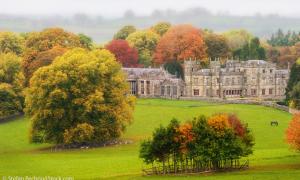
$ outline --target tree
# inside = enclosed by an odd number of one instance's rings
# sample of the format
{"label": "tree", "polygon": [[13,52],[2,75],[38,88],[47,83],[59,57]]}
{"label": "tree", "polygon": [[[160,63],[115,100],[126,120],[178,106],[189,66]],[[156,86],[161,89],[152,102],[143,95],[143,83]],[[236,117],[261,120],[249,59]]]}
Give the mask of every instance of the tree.
{"label": "tree", "polygon": [[0,83],[0,117],[4,117],[10,115],[12,115],[18,112],[22,112],[23,107],[22,102],[22,100],[19,94],[17,94],[15,90],[11,84],[4,83]]}
{"label": "tree", "polygon": [[278,29],[278,31],[277,32],[272,34],[271,38],[266,41],[270,44],[270,45],[274,47],[279,46],[292,46],[296,44],[296,43],[300,41],[300,36],[295,31],[291,31],[289,30],[285,33],[281,30],[283,29]]}
{"label": "tree", "polygon": [[112,40],[105,48],[115,55],[116,59],[124,66],[122,67],[137,67],[138,65],[138,51],[134,48],[129,46],[128,42],[125,40]]}
{"label": "tree", "polygon": [[153,63],[152,60],[153,51],[154,51],[160,36],[153,32],[148,30],[149,31],[138,31],[133,33],[128,36],[126,40],[127,40],[129,44],[137,49],[139,54],[139,63],[144,65],[145,66],[149,66]]}
{"label": "tree", "polygon": [[153,31],[161,36],[162,36],[170,29],[171,25],[169,22],[160,22],[158,23],[150,28],[152,29],[150,30],[154,30]]}
{"label": "tree", "polygon": [[25,42],[26,48],[30,48],[39,51],[43,51],[51,49],[56,46],[60,46],[64,48],[70,48],[81,47],[80,39],[79,36],[69,32],[67,32],[60,28],[50,28],[44,30],[40,32],[33,32],[29,34]]}
{"label": "tree", "polygon": [[242,48],[238,49],[237,49],[233,52],[233,56],[236,57],[237,57],[241,60],[257,59],[261,60],[266,59],[266,53],[264,48],[260,45],[260,41],[259,38],[255,37],[256,38],[252,38],[249,43],[246,43]]}
{"label": "tree", "polygon": [[227,40],[229,48],[232,52],[238,49],[240,49],[245,45],[252,39],[253,35],[247,31],[242,29],[240,30],[234,30],[228,31],[224,33],[223,34]]}
{"label": "tree", "polygon": [[290,122],[286,131],[286,140],[289,145],[294,149],[299,151],[300,149],[300,114],[295,114]]}
{"label": "tree", "polygon": [[[97,50],[89,51],[79,48],[67,51],[63,56],[58,57],[51,65],[40,68],[34,74],[30,81],[30,86],[27,91],[25,100],[26,108],[26,112],[31,118],[31,141],[36,142],[67,143],[74,142],[77,144],[102,143],[119,137],[125,129],[127,124],[131,123],[134,103],[134,98],[127,95],[128,91],[128,86],[120,66],[116,61],[114,55],[107,50]],[[77,133],[84,138],[80,139],[68,138],[69,136],[74,137]],[[83,126],[84,123],[88,124]]]}
{"label": "tree", "polygon": [[5,54],[0,54],[0,117],[13,114],[18,112],[22,112],[23,106],[23,82],[24,78],[22,73],[21,70],[21,59],[16,55],[12,53],[9,53]]}
{"label": "tree", "polygon": [[223,58],[228,57],[229,53],[230,53],[228,45],[226,40],[224,36],[212,33],[206,33],[205,38],[205,43],[207,47],[207,50],[206,50],[208,57],[213,58],[211,59],[219,58]]}
{"label": "tree", "polygon": [[25,80],[25,84],[28,85],[30,79],[35,71],[41,67],[45,66],[50,65],[55,58],[62,55],[68,50],[59,46],[56,46],[51,49],[43,51],[40,52],[32,49],[27,49],[24,54],[22,65],[23,73],[24,71]]}
{"label": "tree", "polygon": [[87,49],[90,50],[93,48],[93,42],[92,38],[82,33],[81,33],[79,34],[78,34],[80,42],[80,43],[82,47]]}
{"label": "tree", "polygon": [[289,105],[290,107],[296,109],[300,109],[300,82],[299,82],[293,86],[292,91],[289,92],[289,96],[290,100]]}
{"label": "tree", "polygon": [[114,38],[115,40],[120,39],[124,40],[131,34],[135,32],[136,32],[136,28],[135,27],[131,25],[129,25],[122,27],[114,36]]}
{"label": "tree", "polygon": [[10,32],[0,32],[0,53],[7,53],[11,52],[16,54],[19,55],[23,52],[24,46],[24,39],[20,36],[14,33]]}
{"label": "tree", "polygon": [[140,150],[140,156],[146,164],[158,164],[159,167],[162,163],[162,172],[156,168],[153,167],[153,173],[177,173],[177,171],[184,172],[191,171],[196,172],[209,170],[213,169],[216,170],[224,168],[233,168],[233,160],[238,160],[242,157],[245,157],[253,153],[252,150],[254,143],[254,139],[249,128],[241,122],[237,116],[229,114],[221,113],[212,116],[208,118],[204,116],[200,116],[196,118],[191,122],[181,124],[175,119],[172,120],[167,127],[160,126],[159,128],[154,131],[152,138],[142,143]]}
{"label": "tree", "polygon": [[159,41],[154,54],[155,63],[159,64],[163,64],[167,62],[174,61],[182,61],[189,58],[196,59],[196,58],[202,60],[206,57],[206,48],[201,31],[197,29],[190,25],[179,25],[171,28]]}
{"label": "tree", "polygon": [[293,65],[290,71],[290,75],[289,80],[287,84],[286,93],[286,104],[291,103],[292,99],[293,100],[291,96],[291,92],[293,91],[294,86],[300,82],[300,58],[298,58],[297,62]]}

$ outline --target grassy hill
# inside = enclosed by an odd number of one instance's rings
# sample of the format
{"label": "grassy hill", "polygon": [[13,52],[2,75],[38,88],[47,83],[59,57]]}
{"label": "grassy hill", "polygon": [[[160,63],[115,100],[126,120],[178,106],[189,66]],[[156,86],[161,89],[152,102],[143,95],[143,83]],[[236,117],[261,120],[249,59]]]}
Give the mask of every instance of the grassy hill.
{"label": "grassy hill", "polygon": [[[198,179],[198,176],[162,177],[142,177],[141,170],[143,164],[138,157],[139,145],[141,140],[150,137],[153,130],[161,124],[167,124],[171,118],[175,117],[183,121],[188,120],[195,116],[202,114],[208,115],[219,112],[227,112],[236,113],[243,121],[247,122],[254,134],[256,143],[253,155],[249,157],[250,161],[250,169],[245,171],[229,173],[221,173],[205,175],[201,175],[201,179],[280,179],[300,179],[300,154],[290,150],[284,141],[284,132],[291,117],[288,113],[270,108],[253,105],[228,105],[205,103],[206,102],[148,99],[138,99],[134,116],[134,122],[128,127],[127,131],[122,138],[134,140],[133,144],[81,150],[74,150],[52,151],[46,148],[52,145],[46,144],[38,145],[28,143],[28,133],[29,121],[26,117],[0,125],[0,176],[70,176],[76,179],[100,179],[104,178],[113,179]],[[276,120],[280,123],[278,127],[270,127],[270,120]]]}

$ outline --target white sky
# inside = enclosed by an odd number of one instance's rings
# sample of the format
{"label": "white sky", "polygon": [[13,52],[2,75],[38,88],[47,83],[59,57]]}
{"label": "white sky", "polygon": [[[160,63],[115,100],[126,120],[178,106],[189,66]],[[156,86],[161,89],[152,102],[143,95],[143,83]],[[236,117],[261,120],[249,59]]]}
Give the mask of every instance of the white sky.
{"label": "white sky", "polygon": [[101,15],[107,17],[114,17],[121,16],[127,10],[132,10],[137,14],[149,14],[156,9],[164,10],[168,9],[172,9],[181,11],[192,7],[203,7],[214,12],[229,12],[235,15],[250,15],[258,13],[263,14],[278,14],[286,16],[296,16],[300,17],[300,0],[0,0],[0,13],[17,14],[28,14],[59,15],[71,15],[77,13],[84,13],[94,15]]}

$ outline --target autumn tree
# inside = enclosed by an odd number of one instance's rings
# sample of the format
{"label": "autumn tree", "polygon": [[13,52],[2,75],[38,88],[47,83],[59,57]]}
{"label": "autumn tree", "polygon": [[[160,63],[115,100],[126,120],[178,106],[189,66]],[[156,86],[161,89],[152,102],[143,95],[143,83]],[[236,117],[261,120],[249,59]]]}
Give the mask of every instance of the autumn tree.
{"label": "autumn tree", "polygon": [[48,50],[56,46],[60,46],[64,48],[68,48],[81,47],[80,38],[76,35],[70,32],[64,31],[63,29],[59,28],[50,28],[44,30],[40,32],[33,32],[28,35],[25,42],[26,48],[30,48],[39,51],[43,51]]}
{"label": "autumn tree", "polygon": [[131,25],[128,25],[123,27],[114,35],[114,39],[121,39],[125,40],[129,35],[135,32],[136,32],[136,28],[135,27]]}
{"label": "autumn tree", "polygon": [[160,22],[151,27],[151,30],[160,35],[161,36],[162,36],[170,29],[171,25],[169,22]]}
{"label": "autumn tree", "polygon": [[152,56],[155,49],[158,41],[159,41],[159,35],[151,31],[147,30],[143,31],[138,31],[131,34],[126,39],[130,45],[130,46],[134,47],[138,50],[139,56],[139,63],[142,64],[147,67],[154,63],[152,61]]}
{"label": "autumn tree", "polygon": [[[254,145],[254,139],[252,134],[246,125],[241,122],[239,118],[235,115],[220,113],[207,118],[203,115],[195,118],[192,122],[181,124],[174,118],[167,127],[161,126],[154,131],[152,138],[145,141],[141,144],[140,152],[140,156],[146,164],[157,164],[162,166],[162,173],[169,173],[185,172],[192,170],[194,172],[204,171],[213,169],[216,170],[224,168],[233,168],[233,160],[238,160],[242,157],[245,157],[253,153],[252,149]],[[156,172],[157,168],[152,167],[154,173],[161,173],[161,172]]]}
{"label": "autumn tree", "polygon": [[224,58],[229,56],[230,52],[229,47],[227,43],[227,41],[223,35],[220,35],[212,33],[206,33],[204,37],[206,46],[207,46],[207,50],[206,50],[208,57],[213,58],[211,59],[220,58]]}
{"label": "autumn tree", "polygon": [[26,39],[25,44],[26,46],[23,59],[22,68],[26,79],[25,83],[27,87],[29,80],[32,76],[33,72],[44,65],[49,65],[57,56],[62,55],[65,50],[77,47],[84,47],[87,45],[82,43],[82,38],[72,33],[65,31],[60,28],[50,28],[44,30],[40,32],[33,32],[26,35]]}
{"label": "autumn tree", "polygon": [[24,46],[24,40],[21,36],[11,32],[0,32],[0,53],[7,53],[11,52],[16,54],[19,55],[23,52]]}
{"label": "autumn tree", "polygon": [[24,54],[22,65],[23,72],[25,77],[25,84],[28,85],[30,79],[35,71],[41,67],[45,66],[50,65],[55,58],[64,54],[67,49],[63,48],[59,46],[56,46],[51,49],[43,51],[40,52],[33,49],[27,49]]}
{"label": "autumn tree", "polygon": [[232,51],[234,51],[241,48],[249,42],[253,37],[253,35],[247,31],[242,29],[240,30],[231,30],[224,33],[223,34],[227,40],[228,42],[229,49]]}
{"label": "autumn tree", "polygon": [[16,55],[12,53],[9,53],[5,54],[1,53],[0,56],[0,117],[13,114],[18,112],[22,112],[23,108],[23,100],[24,102],[23,93],[23,83],[24,79],[23,75],[21,71],[21,58]]}
{"label": "autumn tree", "polygon": [[286,140],[289,145],[294,149],[299,151],[300,149],[300,114],[295,114],[290,122],[286,131]]}
{"label": "autumn tree", "polygon": [[125,129],[127,124],[131,123],[134,103],[134,98],[128,95],[128,86],[120,65],[115,59],[114,55],[107,50],[98,50],[88,51],[80,48],[76,48],[59,57],[50,65],[40,68],[34,74],[30,81],[30,86],[26,93],[26,112],[31,118],[31,139],[33,142],[70,143],[74,143],[78,145],[94,143],[99,143],[118,138]]}
{"label": "autumn tree", "polygon": [[190,25],[179,25],[170,28],[163,36],[160,40],[157,45],[156,50],[154,55],[155,63],[159,64],[163,64],[167,62],[174,61],[182,61],[190,58],[203,60],[206,56],[206,48],[202,33],[199,29],[197,29]]}
{"label": "autumn tree", "polygon": [[127,41],[125,40],[112,40],[105,48],[115,55],[116,59],[124,66],[122,67],[137,67],[138,65],[138,52],[135,47],[130,47]]}

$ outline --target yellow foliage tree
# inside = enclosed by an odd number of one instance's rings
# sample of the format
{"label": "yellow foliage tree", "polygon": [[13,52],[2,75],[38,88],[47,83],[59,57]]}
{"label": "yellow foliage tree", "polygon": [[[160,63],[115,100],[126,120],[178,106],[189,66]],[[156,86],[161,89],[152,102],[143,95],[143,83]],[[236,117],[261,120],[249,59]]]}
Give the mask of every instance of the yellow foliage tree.
{"label": "yellow foliage tree", "polygon": [[[97,143],[101,143],[119,137],[124,130],[127,124],[131,122],[134,104],[134,98],[128,95],[128,85],[120,65],[115,59],[114,55],[107,50],[97,50],[89,51],[79,48],[68,51],[63,55],[55,59],[51,65],[38,69],[33,75],[30,81],[30,87],[27,92],[25,100],[26,108],[26,113],[31,116],[32,123],[31,130],[31,141],[37,141],[59,143],[69,143],[64,137],[64,133],[78,126],[79,124],[86,123],[93,127],[92,139],[88,142]],[[86,144],[86,141],[81,142]]]}

